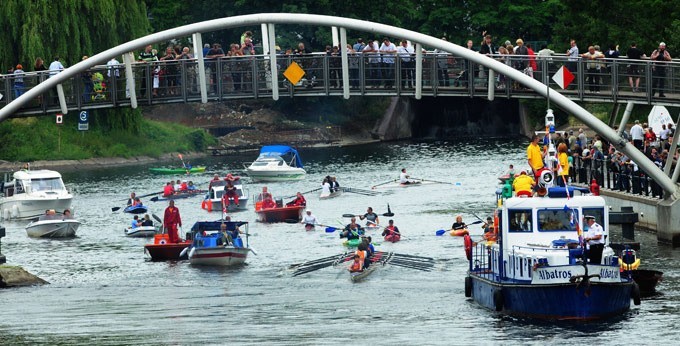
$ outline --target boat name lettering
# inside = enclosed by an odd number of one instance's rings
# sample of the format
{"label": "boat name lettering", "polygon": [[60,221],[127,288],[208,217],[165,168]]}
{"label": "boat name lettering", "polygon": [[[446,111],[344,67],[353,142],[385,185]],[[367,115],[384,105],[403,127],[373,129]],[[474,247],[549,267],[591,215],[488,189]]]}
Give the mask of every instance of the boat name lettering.
{"label": "boat name lettering", "polygon": [[603,279],[608,278],[615,279],[619,279],[619,272],[618,268],[612,268],[614,269],[606,268],[602,268],[600,271],[600,277]]}
{"label": "boat name lettering", "polygon": [[541,280],[561,279],[562,278],[567,279],[571,278],[572,274],[571,270],[558,270],[556,269],[551,271],[547,270],[539,270],[538,273]]}

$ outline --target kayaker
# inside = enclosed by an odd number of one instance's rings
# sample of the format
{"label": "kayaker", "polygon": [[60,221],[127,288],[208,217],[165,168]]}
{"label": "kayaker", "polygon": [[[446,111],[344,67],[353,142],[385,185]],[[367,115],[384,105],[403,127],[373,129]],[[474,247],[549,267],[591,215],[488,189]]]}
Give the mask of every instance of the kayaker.
{"label": "kayaker", "polygon": [[239,207],[239,197],[236,189],[234,185],[232,180],[227,180],[227,184],[225,187],[225,192],[222,197],[222,204],[223,208],[227,208],[230,203],[229,198],[232,198],[236,206]]}
{"label": "kayaker", "polygon": [[313,228],[318,222],[315,216],[313,215],[311,210],[307,209],[306,211],[306,215],[303,216],[301,223],[305,224],[306,227]]}
{"label": "kayaker", "polygon": [[527,172],[523,170],[517,178],[515,178],[512,185],[515,192],[516,196],[526,196],[530,197],[533,196],[533,189],[535,185],[535,181],[531,176],[527,175]]}
{"label": "kayaker", "polygon": [[347,240],[358,239],[360,235],[364,233],[364,231],[362,227],[356,223],[356,218],[352,217],[350,223],[346,225],[342,232],[340,234],[340,238],[347,238]]}
{"label": "kayaker", "polygon": [[411,184],[415,182],[408,179],[411,177],[406,173],[406,169],[404,168],[402,168],[399,180],[400,184]]}
{"label": "kayaker", "polygon": [[136,206],[141,206],[143,205],[139,197],[135,197],[134,200],[133,204],[131,205]]}
{"label": "kayaker", "polygon": [[178,243],[180,239],[178,235],[178,226],[181,227],[182,225],[181,217],[178,209],[174,205],[174,200],[169,200],[169,206],[165,209],[164,218],[164,226],[166,229],[169,236],[169,243]]}
{"label": "kayaker", "polygon": [[388,222],[388,226],[383,229],[382,236],[387,238],[388,236],[391,238],[398,237],[399,239],[401,235],[399,230],[397,226],[394,225],[394,222],[391,218]]}
{"label": "kayaker", "polygon": [[174,193],[174,189],[171,182],[168,182],[164,188],[163,196],[165,197],[172,196]]}
{"label": "kayaker", "polygon": [[508,171],[506,173],[509,177],[509,179],[513,179],[515,174],[516,174],[513,164],[510,164],[509,167]]}
{"label": "kayaker", "polygon": [[372,238],[371,236],[367,236],[366,238],[368,247],[368,249],[370,256],[373,256],[374,252],[375,254],[375,249],[373,244],[372,243]]}
{"label": "kayaker", "polygon": [[468,226],[464,223],[461,215],[457,215],[459,216],[456,216],[456,220],[452,225],[452,230],[460,230],[467,229]]}
{"label": "kayaker", "polygon": [[299,192],[296,193],[296,198],[292,201],[286,204],[287,207],[296,206],[306,206],[306,201],[303,195]]}
{"label": "kayaker", "polygon": [[487,217],[486,222],[485,221],[482,225],[482,227],[484,234],[488,233],[493,231],[492,226],[493,226],[493,222],[491,217]]}
{"label": "kayaker", "polygon": [[365,269],[369,267],[370,263],[370,254],[368,248],[368,244],[365,238],[366,237],[362,237],[362,242],[358,245],[356,253],[361,257],[363,264],[363,269]]}
{"label": "kayaker", "polygon": [[135,215],[131,223],[131,228],[134,229],[138,228],[138,227],[142,226],[141,222],[139,220],[139,216],[137,215]]}
{"label": "kayaker", "polygon": [[367,212],[363,215],[359,216],[361,220],[367,219],[366,225],[369,226],[374,226],[379,224],[379,218],[377,214],[373,212],[373,211],[372,207],[367,207]]}
{"label": "kayaker", "polygon": [[129,206],[133,205],[136,195],[135,192],[132,192],[130,195],[130,197],[127,202],[127,206]]}
{"label": "kayaker", "polygon": [[601,264],[602,257],[602,253],[604,248],[605,241],[604,240],[604,232],[602,226],[595,222],[595,217],[587,214],[584,218],[589,228],[586,233],[584,241],[586,241],[588,246],[588,256],[590,263],[597,264]]}
{"label": "kayaker", "polygon": [[153,222],[150,217],[149,214],[145,214],[144,218],[141,224],[143,226],[153,226]]}
{"label": "kayaker", "polygon": [[349,268],[349,272],[361,272],[363,269],[363,262],[361,259],[360,255],[355,253],[353,257],[353,261],[350,267]]}

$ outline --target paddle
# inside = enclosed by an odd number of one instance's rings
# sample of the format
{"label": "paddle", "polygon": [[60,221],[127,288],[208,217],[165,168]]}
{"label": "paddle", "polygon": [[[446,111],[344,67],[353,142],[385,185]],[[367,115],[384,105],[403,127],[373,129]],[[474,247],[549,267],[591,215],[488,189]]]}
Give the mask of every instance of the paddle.
{"label": "paddle", "polygon": [[[318,188],[304,192],[300,193],[303,195],[314,192],[318,191],[322,189],[320,186],[319,188]],[[298,194],[290,196],[282,197],[282,199],[287,199],[297,197],[297,195]]]}
{"label": "paddle", "polygon": [[398,179],[394,179],[383,183],[377,184],[371,187],[373,188],[370,189],[375,189],[376,187],[384,185],[398,181]]}
{"label": "paddle", "polygon": [[178,154],[178,156],[180,159],[182,163],[183,167],[184,169],[185,167],[186,175],[188,175],[190,174],[190,172],[188,168],[185,163],[184,163],[182,154],[180,154],[182,153]]}
{"label": "paddle", "polygon": [[[450,230],[447,230],[441,229],[436,231],[436,236],[441,236]],[[484,222],[480,220],[479,221],[475,221],[469,224],[466,225],[469,226],[482,223]]]}

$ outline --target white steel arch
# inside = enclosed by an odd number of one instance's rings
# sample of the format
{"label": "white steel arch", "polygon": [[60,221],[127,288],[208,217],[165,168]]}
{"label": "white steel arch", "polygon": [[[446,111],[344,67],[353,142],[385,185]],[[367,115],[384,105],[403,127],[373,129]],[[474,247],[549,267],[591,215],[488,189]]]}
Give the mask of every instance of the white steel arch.
{"label": "white steel arch", "polygon": [[[38,85],[4,107],[0,111],[0,121],[3,121],[20,108],[23,104],[63,82],[96,65],[104,64],[113,57],[117,57],[129,52],[136,51],[149,44],[168,41],[175,38],[189,36],[195,33],[210,32],[228,28],[267,24],[273,29],[273,24],[296,24],[337,27],[371,33],[377,36],[388,36],[406,39],[427,46],[440,49],[469,60],[505,75],[546,97],[563,109],[571,113],[589,127],[612,143],[634,161],[646,172],[675,200],[678,186],[650,160],[632,145],[623,139],[611,128],[574,102],[554,90],[548,94],[546,85],[502,63],[452,43],[434,37],[397,27],[354,19],[322,15],[283,13],[262,13],[222,18],[187,25],[148,35],[117,46],[95,55],[68,68]],[[270,30],[269,40],[273,39],[273,30]]]}

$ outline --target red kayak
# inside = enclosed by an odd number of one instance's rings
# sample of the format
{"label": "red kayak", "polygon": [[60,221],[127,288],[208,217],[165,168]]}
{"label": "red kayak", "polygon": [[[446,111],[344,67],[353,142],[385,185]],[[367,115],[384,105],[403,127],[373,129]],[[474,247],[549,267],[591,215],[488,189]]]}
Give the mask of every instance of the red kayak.
{"label": "red kayak", "polygon": [[169,238],[167,234],[157,234],[154,238],[154,244],[145,244],[145,250],[150,256],[153,261],[182,260],[188,259],[186,252],[183,256],[179,256],[183,250],[191,245],[191,241],[187,241],[179,243],[169,243]]}
{"label": "red kayak", "polygon": [[294,220],[295,223],[301,221],[303,212],[306,208],[305,206],[291,206],[289,207],[280,207],[255,210],[258,217],[258,221],[271,223],[278,222],[292,222],[290,220]]}
{"label": "red kayak", "polygon": [[401,237],[400,234],[393,233],[393,234],[386,235],[384,238],[385,241],[395,243],[399,241]]}

